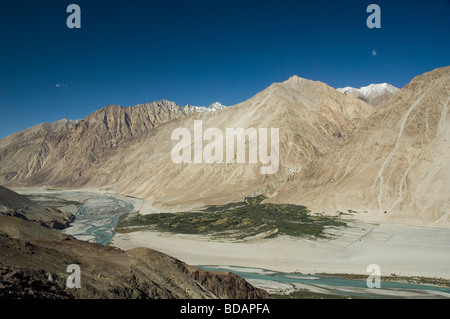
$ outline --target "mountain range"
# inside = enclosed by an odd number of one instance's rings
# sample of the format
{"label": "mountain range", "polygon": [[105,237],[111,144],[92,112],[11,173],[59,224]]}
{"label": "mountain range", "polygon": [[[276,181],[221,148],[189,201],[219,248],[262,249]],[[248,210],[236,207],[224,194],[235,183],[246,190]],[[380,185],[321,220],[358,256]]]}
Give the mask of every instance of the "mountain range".
{"label": "mountain range", "polygon": [[[301,204],[318,212],[359,211],[376,218],[448,223],[450,167],[449,116],[448,112],[450,67],[443,67],[418,76],[400,90],[387,84],[373,85],[359,89],[335,89],[324,83],[294,76],[283,82],[273,84],[246,101],[227,107],[217,103],[209,107],[180,106],[167,100],[127,107],[113,105],[105,107],[78,121],[65,120],[38,125],[0,140],[0,183],[9,186],[56,186],[70,189],[93,187],[133,196],[151,199],[155,205],[185,210],[209,204],[222,204],[249,196],[263,194],[269,198],[265,201]],[[184,127],[192,131],[194,120],[201,120],[204,128],[213,127],[225,132],[226,128],[279,128],[279,169],[275,175],[260,175],[260,163],[220,163],[174,164],[169,156],[174,143],[170,137],[174,129]]]}
{"label": "mountain range", "polygon": [[[390,218],[426,221],[433,221],[441,225],[448,225],[450,199],[448,191],[450,184],[450,133],[449,129],[450,67],[445,67],[417,76],[401,90],[392,96],[384,106],[370,116],[358,129],[349,141],[337,150],[322,157],[311,163],[295,179],[285,184],[278,192],[276,201],[306,202],[312,209],[321,207],[341,210],[371,211],[377,213],[380,218],[387,214]],[[295,197],[301,193],[303,198]]]}

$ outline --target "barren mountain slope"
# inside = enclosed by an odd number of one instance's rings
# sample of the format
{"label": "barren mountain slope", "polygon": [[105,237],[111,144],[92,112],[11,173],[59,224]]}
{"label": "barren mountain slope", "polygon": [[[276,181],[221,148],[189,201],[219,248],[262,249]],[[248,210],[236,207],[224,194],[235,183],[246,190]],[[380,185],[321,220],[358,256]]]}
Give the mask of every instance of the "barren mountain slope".
{"label": "barren mountain slope", "polygon": [[[303,167],[317,156],[338,148],[360,122],[373,112],[373,108],[353,97],[348,97],[321,83],[294,77],[287,81],[275,84],[246,101],[214,114],[198,114],[169,123],[156,132],[152,137],[143,140],[134,146],[141,152],[132,152],[132,147],[119,159],[111,158],[109,172],[117,162],[128,163],[122,167],[123,171],[116,178],[118,191],[138,196],[149,197],[158,202],[173,206],[178,204],[185,205],[191,203],[198,205],[213,203],[225,203],[232,200],[241,199],[245,196],[273,191],[300,171]],[[172,131],[179,127],[187,127],[193,134],[193,124],[195,119],[202,120],[204,130],[212,127],[220,129],[225,136],[226,128],[269,128],[280,128],[279,170],[274,175],[263,175],[260,171],[261,163],[251,164],[248,160],[248,142],[246,150],[246,163],[174,164],[170,157],[170,151],[176,142],[170,139]],[[210,142],[204,140],[203,147]]]}
{"label": "barren mountain slope", "polygon": [[443,67],[416,77],[390,100],[384,107],[375,113],[358,129],[350,140],[340,148],[310,163],[308,167],[281,188],[270,201],[303,204],[317,210],[350,210],[370,211],[382,218],[396,218],[426,221],[436,221],[443,224],[449,224],[450,196],[450,116],[449,111],[450,89],[450,67]]}
{"label": "barren mountain slope", "polygon": [[[91,114],[84,119],[75,121],[63,120],[53,123],[43,123],[0,140],[0,184],[8,183],[43,184],[58,180],[64,183],[69,173],[81,176],[93,163],[114,152],[118,144],[126,142],[141,134],[154,129],[169,121],[184,116],[192,111],[180,107],[174,103],[166,100],[144,104],[131,107],[122,107],[115,105],[105,107]],[[44,175],[38,175],[42,170],[46,170]]]}

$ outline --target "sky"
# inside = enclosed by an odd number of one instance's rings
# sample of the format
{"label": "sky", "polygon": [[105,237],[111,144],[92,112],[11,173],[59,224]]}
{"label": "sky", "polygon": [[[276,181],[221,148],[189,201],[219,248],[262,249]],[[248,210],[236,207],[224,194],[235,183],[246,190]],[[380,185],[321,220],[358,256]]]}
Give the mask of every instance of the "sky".
{"label": "sky", "polygon": [[[63,118],[80,119],[107,105],[115,104],[129,106],[165,99],[184,105],[207,106],[217,101],[225,105],[232,105],[246,100],[275,82],[281,82],[294,75],[323,82],[335,88],[348,86],[357,87],[386,82],[401,88],[418,75],[450,64],[450,0],[408,1],[404,0],[388,1],[381,0],[249,1],[245,0],[207,1],[141,0],[116,1],[106,0],[16,0],[1,2],[0,7],[0,138],[43,122],[53,122]],[[366,12],[368,4],[378,4],[381,10],[381,28],[368,28],[366,21],[372,12]],[[66,10],[71,3],[80,6],[80,28],[67,28],[67,18],[72,14]]]}

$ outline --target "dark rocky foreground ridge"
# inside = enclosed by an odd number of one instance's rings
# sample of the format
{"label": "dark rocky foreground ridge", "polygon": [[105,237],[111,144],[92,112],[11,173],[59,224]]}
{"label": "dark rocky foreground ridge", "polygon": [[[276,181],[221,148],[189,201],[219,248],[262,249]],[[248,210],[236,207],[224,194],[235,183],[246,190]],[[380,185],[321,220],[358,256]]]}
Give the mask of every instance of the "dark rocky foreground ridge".
{"label": "dark rocky foreground ridge", "polygon": [[[201,270],[185,264],[181,261],[157,251],[145,248],[137,248],[127,251],[116,248],[78,240],[70,236],[30,221],[13,217],[0,216],[0,299],[16,298],[61,299],[73,298],[78,299],[113,299],[117,298],[126,299],[178,299],[243,298],[269,298],[266,292],[250,285],[242,278],[230,273],[215,273]],[[67,265],[77,264],[81,271],[81,288],[68,288],[65,281],[72,273],[67,271]]]}
{"label": "dark rocky foreground ridge", "polygon": [[68,227],[75,217],[73,214],[66,212],[62,212],[56,208],[52,207],[45,207],[34,201],[5,187],[0,186],[0,216],[8,216],[15,217],[35,222],[43,226],[51,228],[60,229]]}

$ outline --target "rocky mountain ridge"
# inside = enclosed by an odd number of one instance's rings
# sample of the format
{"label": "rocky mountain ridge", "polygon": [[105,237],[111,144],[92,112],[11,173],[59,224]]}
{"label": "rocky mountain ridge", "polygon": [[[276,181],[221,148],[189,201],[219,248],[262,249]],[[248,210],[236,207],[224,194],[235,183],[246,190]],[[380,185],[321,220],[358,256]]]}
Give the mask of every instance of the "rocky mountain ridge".
{"label": "rocky mountain ridge", "polygon": [[[111,299],[162,299],[178,299],[255,298],[259,299],[270,297],[266,292],[250,285],[242,278],[230,273],[215,274],[191,267],[178,260],[157,251],[145,248],[137,248],[127,251],[75,239],[58,231],[43,227],[33,222],[11,217],[0,216],[0,288],[0,298],[5,299],[17,298],[60,299],[100,299],[104,298]],[[80,288],[67,288],[66,281],[71,272],[67,272],[67,265],[76,265],[80,267]],[[197,275],[201,272],[201,278]]]}
{"label": "rocky mountain ridge", "polygon": [[450,89],[450,67],[445,67],[417,76],[391,99],[386,105],[371,116],[363,123],[348,142],[337,150],[324,156],[313,162],[300,174],[284,185],[271,200],[278,202],[306,203],[311,208],[319,210],[346,211],[372,212],[380,221],[387,216],[396,220],[425,221],[445,226],[449,224],[450,201],[447,190],[450,186],[450,116],[449,111]]}

